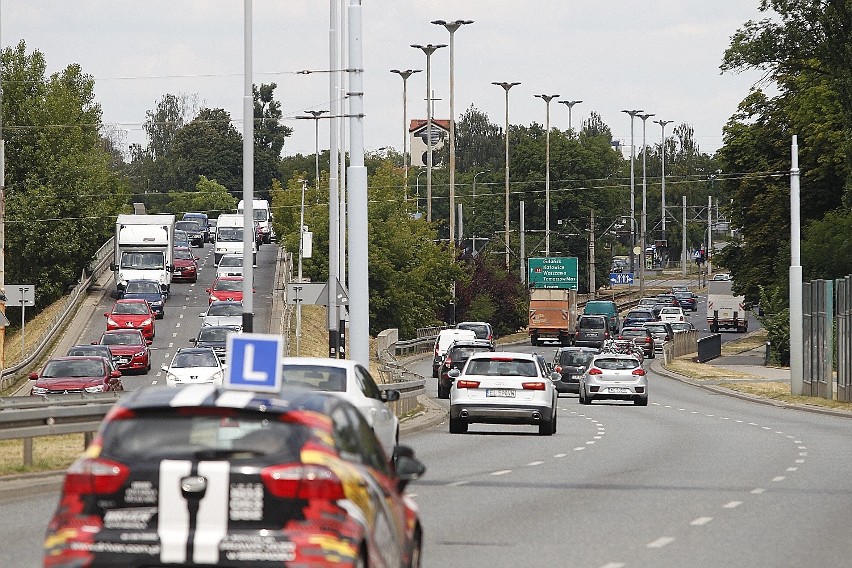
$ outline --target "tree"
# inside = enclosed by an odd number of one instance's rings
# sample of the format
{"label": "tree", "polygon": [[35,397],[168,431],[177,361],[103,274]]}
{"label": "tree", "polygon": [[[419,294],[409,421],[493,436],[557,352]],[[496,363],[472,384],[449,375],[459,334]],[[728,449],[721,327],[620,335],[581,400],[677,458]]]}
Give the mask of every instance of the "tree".
{"label": "tree", "polygon": [[215,109],[203,108],[195,119],[178,131],[168,154],[168,159],[173,162],[175,173],[175,187],[170,189],[191,191],[201,175],[216,181],[227,188],[232,194],[239,194],[242,190],[242,135],[232,126],[230,114],[223,109]]}
{"label": "tree", "polygon": [[169,212],[179,215],[188,212],[197,211],[206,212],[215,216],[220,213],[227,213],[236,209],[237,201],[235,197],[229,193],[224,186],[201,175],[196,185],[194,192],[169,192],[171,200],[166,208]]}
{"label": "tree", "polygon": [[2,67],[4,134],[6,141],[6,281],[31,283],[36,286],[36,308],[43,307],[61,296],[69,285],[77,281],[96,251],[112,235],[116,215],[127,201],[127,188],[113,168],[113,158],[99,132],[102,126],[100,106],[95,102],[94,80],[75,63],[47,77],[44,55],[36,50],[29,54],[22,40],[17,46],[4,49],[2,53]]}
{"label": "tree", "polygon": [[260,199],[267,199],[272,186],[272,182],[279,174],[279,166],[281,159],[281,154],[286,138],[292,134],[292,128],[280,123],[282,115],[280,102],[274,100],[273,95],[277,84],[269,84],[253,85],[254,111],[255,122],[254,133],[254,159],[255,165],[254,180],[257,191],[256,197]]}

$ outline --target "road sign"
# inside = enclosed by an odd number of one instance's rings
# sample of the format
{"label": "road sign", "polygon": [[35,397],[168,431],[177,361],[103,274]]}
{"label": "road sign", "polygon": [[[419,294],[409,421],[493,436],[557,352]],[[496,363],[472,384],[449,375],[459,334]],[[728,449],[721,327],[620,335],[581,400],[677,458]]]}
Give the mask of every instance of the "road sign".
{"label": "road sign", "polygon": [[546,258],[528,258],[528,284],[531,289],[565,289],[578,290],[578,257],[550,257]]}
{"label": "road sign", "polygon": [[35,285],[27,285],[7,284],[5,286],[6,306],[35,306]]}
{"label": "road sign", "polygon": [[612,285],[624,284],[631,285],[634,283],[634,277],[633,273],[610,273],[609,278]]}
{"label": "road sign", "polygon": [[[315,305],[328,305],[328,283],[291,282],[287,284],[286,301],[287,304]],[[336,286],[337,305],[348,305],[348,294],[335,277],[334,282]]]}
{"label": "road sign", "polygon": [[227,338],[225,386],[232,389],[268,392],[278,392],[282,386],[283,337],[278,335],[243,333],[245,334],[229,334]]}

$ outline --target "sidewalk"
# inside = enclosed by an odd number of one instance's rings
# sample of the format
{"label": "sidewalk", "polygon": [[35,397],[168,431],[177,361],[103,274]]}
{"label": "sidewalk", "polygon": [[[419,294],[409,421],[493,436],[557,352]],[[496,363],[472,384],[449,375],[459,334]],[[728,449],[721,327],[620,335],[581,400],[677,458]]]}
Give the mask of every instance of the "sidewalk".
{"label": "sidewalk", "polygon": [[[766,380],[775,381],[790,382],[791,377],[789,367],[773,367],[764,365],[765,357],[765,350],[762,346],[735,356],[721,356],[706,363],[711,366],[762,377]],[[731,381],[742,381],[748,379],[731,379]]]}

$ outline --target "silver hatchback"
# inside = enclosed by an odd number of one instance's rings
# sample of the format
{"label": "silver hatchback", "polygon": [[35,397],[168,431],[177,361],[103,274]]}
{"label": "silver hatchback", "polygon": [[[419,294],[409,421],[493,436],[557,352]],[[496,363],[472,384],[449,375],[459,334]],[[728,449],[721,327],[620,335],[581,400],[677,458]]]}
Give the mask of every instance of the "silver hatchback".
{"label": "silver hatchback", "polygon": [[579,393],[579,403],[588,405],[597,399],[620,400],[632,400],[635,405],[644,406],[648,405],[648,383],[646,373],[639,358],[632,355],[626,355],[607,353],[603,353],[593,358],[586,371],[580,380]]}

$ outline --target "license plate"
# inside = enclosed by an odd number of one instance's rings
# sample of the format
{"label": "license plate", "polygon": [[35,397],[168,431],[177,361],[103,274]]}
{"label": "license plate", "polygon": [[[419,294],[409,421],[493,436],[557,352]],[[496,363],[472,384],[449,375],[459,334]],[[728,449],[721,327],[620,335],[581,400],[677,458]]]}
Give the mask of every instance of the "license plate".
{"label": "license plate", "polygon": [[620,394],[629,393],[631,392],[629,388],[619,387],[609,387],[608,390],[609,393],[616,393]]}
{"label": "license plate", "polygon": [[515,390],[509,389],[486,389],[486,397],[498,397],[515,398]]}
{"label": "license plate", "polygon": [[129,363],[131,359],[128,357],[121,357],[117,359],[117,362],[121,364]]}

